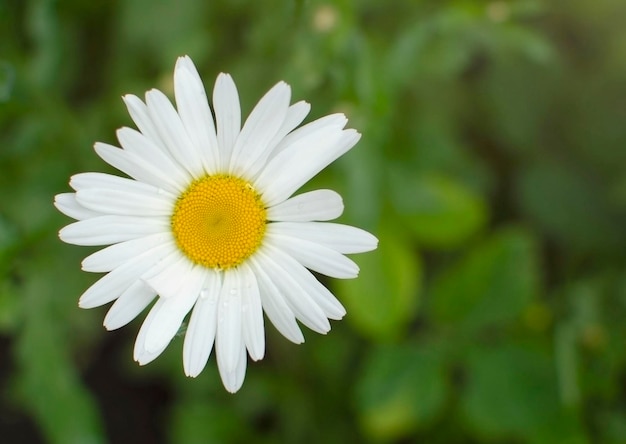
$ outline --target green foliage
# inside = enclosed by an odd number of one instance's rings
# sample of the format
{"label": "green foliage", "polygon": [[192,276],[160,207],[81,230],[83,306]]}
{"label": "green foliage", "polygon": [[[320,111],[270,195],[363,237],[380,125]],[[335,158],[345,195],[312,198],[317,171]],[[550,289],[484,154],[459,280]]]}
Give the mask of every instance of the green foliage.
{"label": "green foliage", "polygon": [[[359,1],[246,0],[0,1],[0,382],[5,389],[0,407],[0,429],[6,442],[98,443],[103,442],[296,442],[561,443],[622,443],[626,434],[624,379],[626,375],[626,148],[626,34],[624,1],[544,0],[423,0]],[[78,310],[75,300],[98,277],[80,271],[80,260],[93,250],[61,244],[56,233],[68,220],[52,209],[53,194],[68,191],[68,176],[81,171],[112,171],[92,151],[94,141],[115,143],[115,128],[133,125],[119,96],[156,87],[172,96],[171,74],[177,55],[193,57],[209,91],[218,72],[230,72],[236,80],[245,114],[268,88],[282,78],[293,86],[293,99],[312,103],[311,119],[333,112],[344,112],[364,137],[356,147],[306,187],[337,189],[347,208],[341,221],[373,231],[381,241],[378,251],[354,257],[361,269],[358,280],[323,280],[347,308],[348,315],[325,337],[305,330],[306,343],[295,347],[267,324],[267,357],[249,365],[245,385],[234,397],[223,390],[213,357],[198,379],[185,379],[181,366],[182,341],[178,337],[158,360],[141,369],[132,362],[132,347],[141,319],[112,334],[100,328],[104,310]]]}
{"label": "green foliage", "polygon": [[525,232],[513,229],[508,229],[498,233],[471,251],[466,258],[448,268],[434,280],[432,287],[432,316],[436,323],[466,330],[499,326],[503,327],[517,319],[538,293],[539,265],[537,261],[536,247],[532,238]]}
{"label": "green foliage", "polygon": [[[16,336],[15,349],[16,373],[12,376],[14,395],[33,412],[50,443],[104,443],[102,422],[93,399],[81,381],[77,364],[70,356],[78,350],[79,343],[69,338],[66,320],[75,314],[75,305],[66,300],[60,304],[57,299],[60,295],[50,289],[67,268],[60,263],[55,263],[49,254],[35,254],[28,265],[22,266],[25,282],[9,296],[21,302],[20,311],[12,313],[20,322],[13,325]],[[49,241],[39,243],[39,249],[49,250]],[[80,292],[79,287],[68,283],[63,287]]]}
{"label": "green foliage", "polygon": [[625,236],[617,220],[612,213],[616,210],[609,205],[601,187],[593,179],[584,177],[584,173],[578,173],[560,165],[555,165],[547,162],[521,171],[519,177],[519,196],[521,207],[536,223],[538,227],[553,236],[555,240],[571,247],[580,249],[609,248]]}
{"label": "green foliage", "polygon": [[405,335],[407,327],[414,318],[419,299],[422,269],[420,260],[410,248],[410,244],[405,236],[400,235],[390,227],[382,226],[377,234],[386,240],[377,251],[355,258],[360,267],[360,274],[358,279],[335,282],[335,287],[349,314],[348,318],[362,334],[375,341],[396,339]]}
{"label": "green foliage", "polygon": [[483,227],[486,220],[486,210],[484,200],[462,185],[443,175],[438,176],[433,174],[417,174],[413,172],[399,170],[392,173],[390,179],[390,185],[396,210],[400,218],[409,228],[419,244],[428,247],[454,247],[461,244]]}
{"label": "green foliage", "polygon": [[445,368],[440,350],[419,346],[422,344],[404,344],[406,345],[379,348],[372,351],[369,358],[365,363],[365,370],[357,386],[357,397],[364,430],[374,438],[398,438],[420,429],[432,422],[441,411],[446,399],[446,394],[449,389],[447,385]]}
{"label": "green foliage", "polygon": [[486,347],[469,351],[467,363],[468,381],[461,407],[467,422],[475,429],[479,436],[495,436],[504,438],[516,436],[522,436],[530,442],[566,442],[577,443],[586,442],[573,418],[559,402],[556,379],[550,354],[543,344],[522,345],[510,343],[499,347]]}

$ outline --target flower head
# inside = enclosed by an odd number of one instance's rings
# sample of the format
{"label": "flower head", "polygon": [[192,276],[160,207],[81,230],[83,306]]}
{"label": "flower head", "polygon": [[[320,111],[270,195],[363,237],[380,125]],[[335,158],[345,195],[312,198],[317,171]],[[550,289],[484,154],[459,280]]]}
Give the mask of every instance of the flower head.
{"label": "flower head", "polygon": [[134,359],[143,365],[155,359],[167,346],[189,314],[183,349],[183,364],[186,375],[195,377],[204,369],[215,342],[217,362],[224,387],[233,393],[243,384],[248,355],[255,361],[265,356],[264,313],[278,331],[296,344],[305,341],[297,321],[322,334],[330,330],[329,319],[341,319],[346,312],[339,302],[308,270],[337,278],[355,278],[359,267],[344,255],[376,249],[377,239],[367,232],[354,227],[328,222],[343,213],[342,199],[335,191],[319,189],[290,197],[312,177],[356,144],[361,134],[344,127],[348,121],[341,113],[327,116],[298,128],[311,108],[305,101],[290,105],[290,86],[280,81],[259,101],[242,127],[237,89],[230,75],[220,73],[213,90],[213,113],[198,73],[189,56],[177,60],[174,76],[176,109],[160,90],[147,91],[145,103],[132,94],[123,98],[139,131],[123,127],[116,133],[122,148],[102,143],[94,144],[99,157],[131,178],[93,172],[74,175],[69,182],[75,192],[56,195],[55,204],[60,211],[77,220],[59,231],[60,239],[73,245],[108,246],[82,260],[83,271],[107,273],[82,294],[78,306],[91,309],[114,301],[103,322],[108,330],[121,328],[152,304],[135,340]]}

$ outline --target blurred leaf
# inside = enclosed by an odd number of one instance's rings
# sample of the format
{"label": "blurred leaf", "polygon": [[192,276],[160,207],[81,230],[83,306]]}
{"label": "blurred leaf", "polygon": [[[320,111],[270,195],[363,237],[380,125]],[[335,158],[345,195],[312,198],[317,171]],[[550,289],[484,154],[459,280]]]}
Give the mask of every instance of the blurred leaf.
{"label": "blurred leaf", "polygon": [[387,58],[387,72],[386,76],[390,89],[395,92],[405,85],[415,81],[416,77],[425,75],[430,78],[439,79],[458,75],[467,65],[473,56],[475,45],[473,27],[480,25],[480,20],[473,11],[468,8],[456,4],[452,6],[445,5],[437,10],[428,12],[420,9],[415,10],[419,13],[409,22],[410,26],[400,30],[398,37],[392,41],[393,45]]}
{"label": "blurred leaf", "polygon": [[376,251],[353,258],[361,268],[358,279],[334,281],[339,298],[346,306],[348,320],[364,335],[378,341],[396,338],[404,333],[409,322],[413,319],[418,304],[422,272],[421,263],[411,247],[411,243],[397,230],[385,225],[376,233],[381,243]]}
{"label": "blurred leaf", "polygon": [[54,284],[66,272],[64,264],[40,252],[37,259],[30,262],[30,266],[25,270],[28,274],[28,279],[19,294],[23,317],[16,341],[16,356],[19,368],[15,376],[15,388],[21,401],[35,415],[49,442],[61,444],[95,444],[104,442],[102,425],[94,402],[89,393],[83,385],[77,372],[69,348],[72,342],[64,335],[70,331],[62,320],[69,318],[67,313],[58,313],[66,306],[57,302],[59,297]]}
{"label": "blurred leaf", "polygon": [[555,360],[561,398],[564,404],[570,406],[577,406],[581,401],[581,388],[579,374],[582,362],[581,347],[601,351],[605,345],[602,331],[601,304],[607,285],[606,279],[602,278],[591,279],[587,278],[582,278],[569,283],[563,291],[557,295],[564,300],[566,315],[554,329],[555,341]]}
{"label": "blurred leaf", "polygon": [[435,321],[460,327],[473,329],[510,321],[517,318],[537,294],[540,278],[535,241],[529,233],[515,228],[509,228],[499,232],[477,247],[459,262],[446,270],[434,280],[432,287],[432,313]]}
{"label": "blurred leaf", "polygon": [[[121,51],[127,55],[126,59],[129,63],[140,64],[152,59],[156,59],[158,68],[162,69],[169,66],[175,61],[176,57],[190,53],[199,52],[196,63],[203,59],[200,55],[209,51],[214,41],[209,37],[207,28],[200,25],[207,12],[207,3],[197,0],[182,0],[174,3],[161,1],[155,2],[148,0],[132,0],[120,3],[121,21],[118,37],[124,37],[119,42]],[[158,23],[158,32],[153,28]],[[152,57],[146,59],[147,54]],[[141,58],[136,57],[141,54]]]}
{"label": "blurred leaf", "polygon": [[[380,153],[376,152],[376,147],[385,137],[384,130],[373,130],[368,132],[358,146],[337,162],[336,168],[341,168],[340,180],[346,191],[342,192],[346,206],[346,216],[351,221],[358,221],[358,225],[371,229],[379,223],[384,200],[384,174],[380,167],[380,163],[384,161]],[[367,199],[362,198],[367,195]]]}
{"label": "blurred leaf", "polygon": [[555,442],[582,443],[586,442],[576,423],[576,417],[565,411],[559,403],[553,364],[550,355],[544,347],[508,344],[498,347],[474,348],[468,352],[467,371],[467,384],[462,401],[462,408],[466,419],[479,436],[507,438],[517,441],[539,443]]}
{"label": "blurred leaf", "polygon": [[0,275],[0,333],[7,335],[14,332],[12,331],[18,326],[22,308],[14,287],[10,283],[9,279],[1,279],[4,277]]}
{"label": "blurred leaf", "polygon": [[576,329],[573,325],[564,323],[556,328],[555,333],[555,361],[559,386],[559,391],[561,399],[564,405],[572,406],[580,404],[580,385],[578,380],[579,362],[578,344],[577,343],[578,337]]}
{"label": "blurred leaf", "polygon": [[622,444],[626,435],[626,410],[622,407],[618,410],[613,411],[603,416],[601,424],[601,433],[603,440],[602,442],[606,444]]}
{"label": "blurred leaf", "polygon": [[430,23],[422,20],[415,20],[414,25],[405,29],[401,29],[401,33],[395,40],[393,46],[389,52],[386,65],[388,71],[383,75],[387,82],[387,87],[394,93],[409,82],[415,77],[416,70],[420,65],[418,61],[430,37],[432,31]]}
{"label": "blurred leaf", "polygon": [[171,442],[178,443],[193,444],[216,443],[245,442],[250,439],[247,429],[240,424],[236,415],[232,408],[228,408],[199,400],[193,400],[187,399],[185,403],[179,403],[173,411],[171,434]]}
{"label": "blurred leaf", "polygon": [[14,66],[10,63],[0,59],[0,103],[4,102],[8,102],[10,98],[14,88],[15,80],[16,75]]}
{"label": "blurred leaf", "polygon": [[431,247],[448,248],[456,246],[478,232],[485,224],[487,217],[487,208],[483,199],[459,183],[445,176],[434,174],[426,174],[412,173],[402,168],[393,168],[390,177],[391,197],[396,210],[420,244]]}
{"label": "blurred leaf", "polygon": [[54,83],[58,80],[58,73],[63,48],[61,40],[62,29],[59,25],[58,11],[54,0],[40,0],[28,2],[26,21],[27,34],[34,43],[34,50],[30,66],[26,73],[36,85],[46,88],[54,88],[59,86]]}
{"label": "blurred leaf", "polygon": [[0,277],[2,277],[4,269],[10,267],[10,262],[12,254],[14,254],[20,240],[18,230],[15,224],[6,218],[4,214],[0,213]]}
{"label": "blurred leaf", "polygon": [[564,245],[581,249],[605,249],[624,244],[625,238],[623,229],[617,225],[599,187],[591,178],[586,179],[584,175],[555,162],[546,162],[522,170],[517,179],[517,192],[521,207],[528,216],[551,237]]}
{"label": "blurred leaf", "polygon": [[[585,395],[613,403],[621,389],[620,375],[626,363],[623,338],[626,334],[624,319],[626,315],[626,281],[623,268],[609,272],[603,272],[582,276],[568,283],[553,296],[562,302],[564,313],[555,331],[557,367],[563,401],[572,403],[583,402]],[[605,404],[604,408],[611,410],[614,406],[609,407]],[[603,410],[598,406],[598,412]]]}
{"label": "blurred leaf", "polygon": [[[484,127],[491,137],[499,141],[497,146],[514,153],[535,153],[545,148],[541,145],[546,123],[550,118],[555,99],[555,87],[560,80],[553,65],[533,63],[526,58],[509,52],[493,55],[494,60],[488,65],[479,85],[477,100],[484,103],[484,108],[487,118],[482,113],[473,115],[480,118],[474,123],[474,127]],[[529,83],[528,78],[537,79]]]}
{"label": "blurred leaf", "polygon": [[424,427],[434,420],[441,411],[445,401],[448,389],[442,352],[434,348],[422,347],[418,344],[405,344],[398,346],[384,346],[373,350],[365,364],[360,378],[357,384],[357,400],[362,424],[368,436],[380,439],[392,440],[400,438]]}

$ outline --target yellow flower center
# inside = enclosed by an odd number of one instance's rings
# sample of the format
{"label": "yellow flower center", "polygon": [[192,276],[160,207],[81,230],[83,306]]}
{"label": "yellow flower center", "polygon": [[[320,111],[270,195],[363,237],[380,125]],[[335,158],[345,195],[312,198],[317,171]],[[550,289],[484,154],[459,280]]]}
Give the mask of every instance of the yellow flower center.
{"label": "yellow flower center", "polygon": [[187,257],[195,263],[216,269],[228,269],[240,264],[258,249],[265,233],[266,223],[266,211],[260,196],[249,183],[242,179],[227,175],[214,175],[195,180],[177,200],[171,220],[172,231],[177,244]]}

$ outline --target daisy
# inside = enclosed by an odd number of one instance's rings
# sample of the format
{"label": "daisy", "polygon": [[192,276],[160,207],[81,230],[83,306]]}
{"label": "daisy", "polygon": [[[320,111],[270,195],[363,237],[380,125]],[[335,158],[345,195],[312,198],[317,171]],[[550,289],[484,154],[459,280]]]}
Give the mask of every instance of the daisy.
{"label": "daisy", "polygon": [[183,344],[183,367],[187,376],[196,377],[204,368],[214,345],[221,380],[228,391],[236,392],[244,381],[248,354],[252,360],[262,359],[265,351],[264,313],[280,333],[296,344],[305,341],[297,321],[323,335],[330,330],[329,319],[340,320],[346,309],[308,270],[341,279],[357,277],[358,266],[344,255],[374,250],[378,240],[366,231],[350,226],[328,222],[343,213],[343,199],[334,191],[322,189],[291,196],[306,182],[356,144],[361,135],[353,129],[343,129],[348,120],[341,114],[329,115],[298,128],[308,113],[311,105],[303,101],[290,105],[291,87],[281,81],[264,95],[242,126],[237,88],[229,74],[219,74],[215,84],[211,111],[201,79],[191,59],[185,55],[177,60],[174,75],[176,109],[162,92],[154,89],[146,93],[145,103],[132,94],[122,97],[139,131],[123,127],[116,132],[121,148],[97,142],[94,150],[107,163],[126,174],[129,178],[94,172],[75,174],[69,182],[75,193],[58,194],[54,205],[64,214],[77,220],[59,231],[61,241],[84,246],[107,246],[82,260],[83,271],[107,273],[81,295],[78,306],[91,309],[114,301],[103,322],[108,331],[124,326],[153,304],[138,333],[134,348],[134,359],[144,366],[161,354],[189,316]]}

